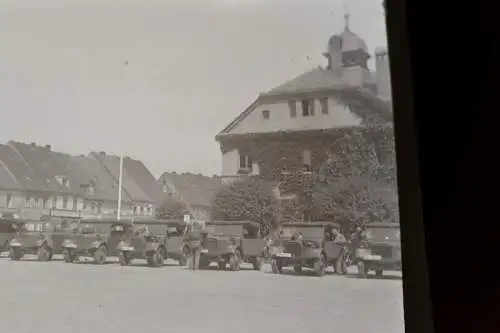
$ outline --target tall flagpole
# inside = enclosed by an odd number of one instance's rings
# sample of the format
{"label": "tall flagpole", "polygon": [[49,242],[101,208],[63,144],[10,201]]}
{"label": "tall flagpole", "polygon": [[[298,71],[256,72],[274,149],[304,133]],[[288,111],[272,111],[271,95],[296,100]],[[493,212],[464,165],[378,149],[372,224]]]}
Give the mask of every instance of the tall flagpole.
{"label": "tall flagpole", "polygon": [[117,219],[120,220],[121,214],[122,195],[123,179],[123,165],[124,159],[122,154],[120,157],[119,182],[118,187],[118,204],[117,215]]}

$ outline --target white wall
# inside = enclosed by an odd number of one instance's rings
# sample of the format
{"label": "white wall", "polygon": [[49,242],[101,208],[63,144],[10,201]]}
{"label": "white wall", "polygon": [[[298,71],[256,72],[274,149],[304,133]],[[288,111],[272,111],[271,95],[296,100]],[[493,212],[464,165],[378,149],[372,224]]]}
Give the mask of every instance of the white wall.
{"label": "white wall", "polygon": [[[239,124],[229,132],[233,134],[256,133],[276,132],[282,130],[300,130],[323,129],[339,127],[354,126],[359,125],[361,120],[351,113],[348,107],[339,103],[333,98],[329,98],[328,103],[329,115],[322,114],[319,100],[315,100],[315,104],[314,108],[315,116],[302,116],[302,103],[296,100],[296,109],[297,116],[293,118],[290,114],[290,110],[288,102],[282,102],[263,105],[259,105]],[[234,153],[227,153],[228,157],[223,157],[223,170],[227,170],[230,168],[224,163],[233,164]],[[262,110],[270,110],[270,115],[269,119],[263,119]]]}

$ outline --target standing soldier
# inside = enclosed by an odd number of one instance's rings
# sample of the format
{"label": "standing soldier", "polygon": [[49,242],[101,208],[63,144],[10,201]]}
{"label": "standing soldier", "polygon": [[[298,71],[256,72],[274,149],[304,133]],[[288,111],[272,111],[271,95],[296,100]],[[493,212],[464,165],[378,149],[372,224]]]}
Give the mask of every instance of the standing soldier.
{"label": "standing soldier", "polygon": [[188,244],[190,251],[190,256],[188,260],[188,267],[193,270],[198,270],[203,237],[204,232],[202,224],[196,221],[190,226],[189,226],[187,231],[184,236],[184,241]]}

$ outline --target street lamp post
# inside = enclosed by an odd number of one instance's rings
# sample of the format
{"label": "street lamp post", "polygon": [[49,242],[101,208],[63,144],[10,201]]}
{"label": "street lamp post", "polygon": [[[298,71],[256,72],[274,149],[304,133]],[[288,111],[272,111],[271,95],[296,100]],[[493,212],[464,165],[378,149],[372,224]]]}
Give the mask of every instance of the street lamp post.
{"label": "street lamp post", "polygon": [[119,175],[118,194],[118,202],[117,215],[117,219],[120,220],[121,216],[122,195],[123,179],[123,170],[124,158],[122,154],[120,157]]}

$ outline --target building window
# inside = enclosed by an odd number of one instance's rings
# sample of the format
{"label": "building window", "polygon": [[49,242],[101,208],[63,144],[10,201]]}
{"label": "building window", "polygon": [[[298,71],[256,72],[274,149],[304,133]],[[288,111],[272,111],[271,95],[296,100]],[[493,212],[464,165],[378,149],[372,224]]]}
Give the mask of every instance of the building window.
{"label": "building window", "polygon": [[41,206],[45,209],[49,208],[48,205],[49,205],[48,201],[49,202],[48,198],[43,198],[43,206]]}
{"label": "building window", "polygon": [[321,109],[321,113],[325,115],[327,115],[329,113],[328,106],[328,98],[324,98],[320,100]]}
{"label": "building window", "polygon": [[290,111],[290,116],[291,118],[295,118],[297,115],[297,105],[295,100],[291,101],[288,102],[288,103]]}
{"label": "building window", "polygon": [[140,206],[140,213],[143,214],[144,212],[144,207],[142,206]]}
{"label": "building window", "polygon": [[314,116],[314,100],[302,100],[302,112],[303,116]]}
{"label": "building window", "polygon": [[239,168],[242,169],[251,169],[252,167],[252,160],[250,155],[249,152],[245,151],[240,151],[240,155]]}
{"label": "building window", "polygon": [[67,209],[68,205],[68,199],[67,197],[63,197],[63,209]]}
{"label": "building window", "polygon": [[262,113],[263,119],[269,119],[270,117],[270,110],[263,110]]}
{"label": "building window", "polygon": [[12,208],[13,204],[13,196],[11,194],[7,194],[6,199],[6,207],[8,208]]}
{"label": "building window", "polygon": [[77,199],[75,198],[73,198],[73,210],[77,210],[78,204]]}

